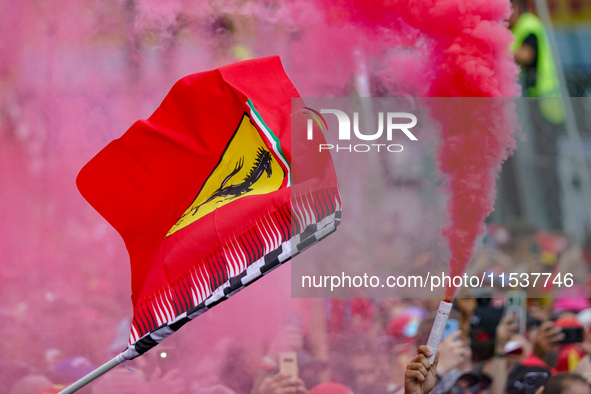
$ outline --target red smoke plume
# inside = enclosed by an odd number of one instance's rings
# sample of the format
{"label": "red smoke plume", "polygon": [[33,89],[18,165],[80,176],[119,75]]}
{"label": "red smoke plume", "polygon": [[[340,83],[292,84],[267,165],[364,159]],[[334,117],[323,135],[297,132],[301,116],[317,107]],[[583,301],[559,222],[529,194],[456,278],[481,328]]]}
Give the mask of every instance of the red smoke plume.
{"label": "red smoke plume", "polygon": [[[393,58],[398,63],[386,69],[385,73],[401,73],[416,81],[419,75],[406,75],[415,72],[423,73],[423,89],[416,92],[430,97],[517,97],[520,92],[516,79],[518,71],[508,47],[513,38],[504,22],[510,15],[510,2],[500,0],[490,1],[486,0],[472,1],[456,0],[420,1],[384,0],[380,2],[368,2],[361,0],[351,0],[342,5],[341,18],[348,19],[368,31],[379,32],[388,29],[399,33],[396,37],[417,38],[413,49],[428,48],[430,60],[421,62],[400,54]],[[432,116],[441,123],[441,140],[437,155],[438,167],[444,179],[444,187],[449,196],[448,204],[449,224],[443,228],[442,235],[447,239],[450,252],[450,275],[462,275],[474,253],[475,240],[484,232],[484,221],[493,209],[495,179],[501,164],[515,149],[515,113],[509,99],[475,99],[443,100],[432,110]],[[446,297],[453,297],[454,288],[446,290]],[[430,69],[422,68],[429,63]]]}

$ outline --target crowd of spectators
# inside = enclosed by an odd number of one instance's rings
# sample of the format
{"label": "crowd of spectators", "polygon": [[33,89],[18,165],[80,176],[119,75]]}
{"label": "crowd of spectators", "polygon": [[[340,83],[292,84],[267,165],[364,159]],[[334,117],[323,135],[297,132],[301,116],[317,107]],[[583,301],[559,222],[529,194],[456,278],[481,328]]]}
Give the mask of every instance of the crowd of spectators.
{"label": "crowd of spectators", "polygon": [[[284,323],[272,329],[273,335],[256,353],[242,343],[226,343],[218,362],[206,367],[203,361],[211,357],[195,351],[175,364],[164,362],[184,345],[166,342],[145,355],[108,373],[81,391],[89,393],[235,393],[268,394],[291,393],[330,394],[443,393],[591,393],[591,306],[587,283],[589,276],[589,251],[561,234],[539,232],[525,222],[514,222],[504,226],[489,225],[483,246],[468,268],[471,273],[492,272],[574,272],[573,286],[541,285],[523,288],[525,313],[523,322],[518,314],[505,313],[507,296],[501,292],[475,293],[463,288],[454,302],[450,318],[451,324],[439,348],[436,367],[427,362],[429,349],[420,346],[426,345],[439,299],[324,299],[306,300],[302,311],[285,317]],[[70,354],[55,349],[44,353],[44,364],[28,365],[2,357],[0,393],[54,393],[96,367],[85,354]],[[285,354],[294,355],[298,367],[285,371],[282,366]]]}

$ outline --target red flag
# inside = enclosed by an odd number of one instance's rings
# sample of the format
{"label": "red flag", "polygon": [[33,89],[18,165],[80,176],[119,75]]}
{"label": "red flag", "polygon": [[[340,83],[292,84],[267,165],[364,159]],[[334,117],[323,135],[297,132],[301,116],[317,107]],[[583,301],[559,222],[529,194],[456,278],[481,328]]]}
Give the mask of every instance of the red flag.
{"label": "red flag", "polygon": [[237,63],[211,71],[186,76],[175,84],[160,106],[149,119],[136,122],[123,136],[108,145],[82,169],[77,179],[78,188],[91,205],[122,235],[130,255],[132,274],[132,299],[134,310],[129,346],[119,361],[133,358],[148,350],[187,322],[233,294],[335,229],[340,220],[340,199],[334,170],[329,154],[322,156],[310,149],[305,167],[292,174],[291,126],[291,97],[300,97],[283,70],[278,56]]}

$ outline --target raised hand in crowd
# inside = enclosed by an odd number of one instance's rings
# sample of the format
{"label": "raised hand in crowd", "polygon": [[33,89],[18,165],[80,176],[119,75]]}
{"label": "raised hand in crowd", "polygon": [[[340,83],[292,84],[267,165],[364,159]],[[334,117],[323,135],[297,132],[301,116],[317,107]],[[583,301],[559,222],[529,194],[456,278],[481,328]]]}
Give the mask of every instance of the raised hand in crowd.
{"label": "raised hand in crowd", "polygon": [[518,322],[518,317],[513,314],[506,314],[501,320],[496,329],[495,344],[495,348],[494,352],[495,356],[492,362],[490,373],[494,378],[492,384],[492,394],[500,394],[504,393],[508,375],[508,368],[505,356],[505,346],[518,331],[519,327]]}
{"label": "raised hand in crowd", "polygon": [[404,394],[426,394],[432,392],[437,380],[436,376],[439,357],[438,353],[432,366],[428,358],[434,353],[425,345],[423,345],[418,348],[418,354],[406,367],[404,383]]}
{"label": "raised hand in crowd", "polygon": [[518,333],[519,328],[518,321],[518,317],[513,314],[506,314],[501,320],[499,324],[496,329],[495,346],[495,354],[503,354],[504,352],[505,345],[510,341],[512,337]]}
{"label": "raised hand in crowd", "polygon": [[532,334],[533,350],[534,355],[543,360],[547,356],[548,356],[558,342],[564,338],[561,327],[554,327],[552,321],[548,321],[541,324],[539,328]]}
{"label": "raised hand in crowd", "polygon": [[477,305],[477,300],[471,296],[466,298],[457,298],[455,299],[457,307],[461,314],[460,327],[464,336],[465,337],[469,337],[470,327],[470,323],[474,314],[474,310],[476,309]]}
{"label": "raised hand in crowd", "polygon": [[467,355],[465,342],[461,339],[462,331],[458,330],[451,334],[442,341],[441,342],[439,348],[439,361],[437,369],[438,376],[442,376],[452,370],[460,367],[466,360]]}

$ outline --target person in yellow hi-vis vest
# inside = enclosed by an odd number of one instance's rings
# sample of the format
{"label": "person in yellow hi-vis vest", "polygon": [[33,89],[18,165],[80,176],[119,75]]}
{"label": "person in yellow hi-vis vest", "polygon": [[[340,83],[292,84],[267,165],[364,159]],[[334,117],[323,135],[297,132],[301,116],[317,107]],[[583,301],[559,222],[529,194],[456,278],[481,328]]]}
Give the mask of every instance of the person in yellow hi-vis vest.
{"label": "person in yellow hi-vis vest", "polygon": [[560,87],[550,44],[543,25],[537,16],[527,11],[526,0],[512,0],[513,11],[509,21],[509,26],[516,40],[510,45],[516,61],[522,68],[523,96],[546,98],[539,101],[542,114],[548,121],[554,124],[561,124],[564,120],[564,112],[560,96]]}
{"label": "person in yellow hi-vis vest", "polygon": [[508,22],[515,39],[511,46],[516,63],[520,65],[522,70],[521,79],[523,90],[523,96],[537,98],[529,103],[531,121],[533,128],[533,141],[536,153],[542,160],[537,162],[537,173],[540,194],[544,208],[546,218],[545,222],[549,229],[561,229],[560,186],[557,171],[557,142],[559,137],[564,131],[564,109],[560,92],[560,85],[550,44],[544,26],[538,17],[528,11],[527,0],[510,0],[513,11]]}

